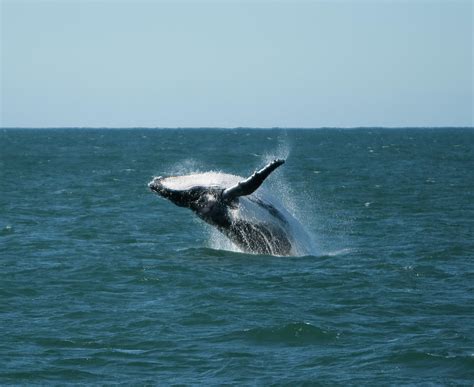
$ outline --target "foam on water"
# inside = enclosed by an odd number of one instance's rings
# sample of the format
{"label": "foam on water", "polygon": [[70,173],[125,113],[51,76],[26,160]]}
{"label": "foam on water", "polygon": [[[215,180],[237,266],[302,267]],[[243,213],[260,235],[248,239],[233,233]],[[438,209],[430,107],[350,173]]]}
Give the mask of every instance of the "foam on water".
{"label": "foam on water", "polygon": [[323,251],[320,255],[332,257],[334,256],[345,255],[350,253],[354,250],[349,248],[348,248],[344,248],[342,249],[331,251]]}

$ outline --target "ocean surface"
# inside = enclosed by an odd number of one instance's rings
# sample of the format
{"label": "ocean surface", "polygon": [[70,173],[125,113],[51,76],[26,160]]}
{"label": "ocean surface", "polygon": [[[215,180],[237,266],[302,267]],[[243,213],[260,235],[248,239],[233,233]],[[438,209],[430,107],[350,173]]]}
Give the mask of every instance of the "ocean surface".
{"label": "ocean surface", "polygon": [[[177,130],[137,129],[109,130],[76,129],[0,130],[0,384],[43,385],[72,383],[190,385],[474,385],[474,133],[472,129],[407,129],[303,130],[199,129]],[[149,191],[147,184],[153,176],[215,171],[246,176],[276,156],[288,161],[268,178],[263,187],[272,192],[303,225],[314,240],[314,251],[304,257],[277,257],[240,253],[186,208],[179,208]]]}

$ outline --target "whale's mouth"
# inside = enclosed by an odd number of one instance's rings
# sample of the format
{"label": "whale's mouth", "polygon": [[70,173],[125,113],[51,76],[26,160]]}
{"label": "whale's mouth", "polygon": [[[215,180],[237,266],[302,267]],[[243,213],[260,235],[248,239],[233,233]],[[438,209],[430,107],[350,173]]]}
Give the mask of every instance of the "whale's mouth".
{"label": "whale's mouth", "polygon": [[162,183],[163,177],[161,176],[157,177],[156,176],[153,180],[148,183],[148,187],[153,191],[159,194],[164,190],[163,184]]}

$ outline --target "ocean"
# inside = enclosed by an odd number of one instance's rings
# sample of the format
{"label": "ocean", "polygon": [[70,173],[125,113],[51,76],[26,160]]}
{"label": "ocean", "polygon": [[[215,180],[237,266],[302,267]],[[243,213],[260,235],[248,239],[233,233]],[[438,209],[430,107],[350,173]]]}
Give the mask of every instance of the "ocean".
{"label": "ocean", "polygon": [[[144,129],[1,129],[0,139],[0,384],[26,385],[85,384],[208,385],[473,385],[474,379],[474,133],[473,128],[433,129]],[[287,161],[262,184],[298,219],[315,242],[310,255],[294,257],[265,256],[240,252],[187,209],[178,207],[150,192],[147,184],[153,177],[212,171],[247,176],[277,156]]]}

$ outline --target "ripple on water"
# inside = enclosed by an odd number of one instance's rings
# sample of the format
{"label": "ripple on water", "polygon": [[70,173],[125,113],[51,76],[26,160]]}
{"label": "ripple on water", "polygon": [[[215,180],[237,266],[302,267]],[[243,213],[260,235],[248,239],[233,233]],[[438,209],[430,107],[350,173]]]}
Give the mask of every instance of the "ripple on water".
{"label": "ripple on water", "polygon": [[236,331],[228,335],[224,336],[227,341],[229,339],[246,341],[255,344],[272,344],[279,345],[304,346],[322,344],[336,341],[339,337],[339,333],[334,331],[318,327],[306,322],[295,322],[279,326],[267,327],[259,327]]}

